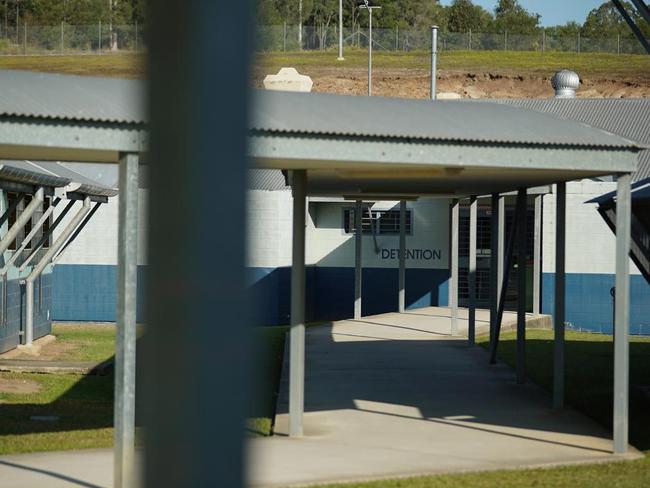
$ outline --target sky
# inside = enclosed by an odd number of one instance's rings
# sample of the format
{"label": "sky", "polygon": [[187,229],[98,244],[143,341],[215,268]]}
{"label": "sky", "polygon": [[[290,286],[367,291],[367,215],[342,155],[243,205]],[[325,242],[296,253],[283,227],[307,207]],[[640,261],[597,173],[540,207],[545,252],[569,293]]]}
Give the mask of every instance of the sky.
{"label": "sky", "polygon": [[[519,0],[520,4],[529,11],[541,14],[541,26],[552,26],[560,24],[564,24],[569,21],[583,22],[590,10],[601,5],[606,0]],[[480,5],[488,10],[492,11],[497,3],[497,0],[473,0],[473,3]],[[447,5],[451,4],[453,0],[442,0],[441,3]]]}

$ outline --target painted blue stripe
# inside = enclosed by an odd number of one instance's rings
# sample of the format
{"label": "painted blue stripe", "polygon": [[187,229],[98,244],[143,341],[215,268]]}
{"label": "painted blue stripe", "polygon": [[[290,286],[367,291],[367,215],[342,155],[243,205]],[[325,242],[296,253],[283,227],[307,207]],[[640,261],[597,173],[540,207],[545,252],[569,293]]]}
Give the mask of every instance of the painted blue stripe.
{"label": "painted blue stripe", "polygon": [[[566,273],[566,321],[576,327],[606,333],[612,333],[613,311],[613,305],[610,290],[615,285],[615,274],[586,274]],[[650,334],[650,286],[641,275],[630,275],[630,332],[634,334]],[[554,273],[543,273],[542,313],[553,314],[554,308]]]}
{"label": "painted blue stripe", "polygon": [[[75,265],[59,264],[54,267],[52,289],[52,319],[60,321],[115,321],[117,302],[117,265]],[[138,266],[137,321],[143,321],[144,315],[144,292],[145,266]]]}

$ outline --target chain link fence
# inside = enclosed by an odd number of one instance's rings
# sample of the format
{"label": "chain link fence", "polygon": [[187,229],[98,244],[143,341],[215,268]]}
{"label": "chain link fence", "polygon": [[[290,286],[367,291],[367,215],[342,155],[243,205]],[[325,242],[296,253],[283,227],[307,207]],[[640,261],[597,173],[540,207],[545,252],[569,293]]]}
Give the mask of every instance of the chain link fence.
{"label": "chain link fence", "polygon": [[0,55],[24,55],[57,54],[68,55],[118,51],[127,51],[136,52],[145,50],[145,33],[143,27],[137,24],[129,25],[108,25],[100,23],[93,25],[74,25],[62,24],[55,26],[38,26],[25,23],[17,26],[6,26],[0,25]]}
{"label": "chain link fence", "polygon": [[[571,36],[552,36],[545,32],[533,35],[522,35],[505,33],[477,33],[469,31],[464,33],[438,33],[438,47],[440,51],[466,50],[471,51],[489,50],[553,52],[590,52],[628,54],[646,54],[640,43],[634,38],[615,36],[608,38],[584,38],[579,35]],[[324,50],[336,49],[338,45],[338,31],[336,27],[323,28],[304,26],[301,33],[297,26],[283,25],[279,26],[258,26],[256,44],[258,52],[273,51]],[[429,51],[431,47],[431,30],[407,30],[378,28],[373,30],[373,49],[387,51]],[[351,29],[345,28],[343,32],[344,46],[350,48],[367,48],[368,40],[368,29]]]}

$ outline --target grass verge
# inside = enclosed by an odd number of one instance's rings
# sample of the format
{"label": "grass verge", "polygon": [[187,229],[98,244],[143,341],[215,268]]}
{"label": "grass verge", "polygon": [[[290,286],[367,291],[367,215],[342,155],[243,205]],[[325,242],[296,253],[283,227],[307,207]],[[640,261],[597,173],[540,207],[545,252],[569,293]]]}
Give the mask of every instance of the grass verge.
{"label": "grass verge", "polygon": [[112,324],[54,324],[52,330],[53,335],[57,338],[55,344],[61,348],[62,352],[57,355],[57,359],[63,361],[104,361],[112,357],[115,351],[115,326]]}

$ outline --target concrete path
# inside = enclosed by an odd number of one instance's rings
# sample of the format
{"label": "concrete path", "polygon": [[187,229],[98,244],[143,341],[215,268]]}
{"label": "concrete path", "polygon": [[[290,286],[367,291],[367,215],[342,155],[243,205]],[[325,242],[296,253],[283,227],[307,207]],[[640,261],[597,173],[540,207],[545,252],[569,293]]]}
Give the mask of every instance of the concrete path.
{"label": "concrete path", "polygon": [[[534,385],[517,386],[512,370],[504,365],[488,366],[486,352],[478,347],[467,347],[465,339],[450,336],[449,309],[427,308],[400,314],[395,313],[338,322],[332,325],[308,329],[306,341],[305,438],[291,439],[287,437],[287,379],[286,356],[276,426],[277,436],[267,439],[253,439],[250,443],[250,480],[253,485],[271,486],[357,480],[433,473],[504,469],[561,464],[608,461],[622,459],[611,455],[611,435],[592,421],[572,410],[553,411],[550,396]],[[487,325],[488,311],[481,311],[477,317],[484,329]],[[466,335],[465,320],[460,330]]]}

